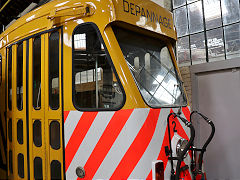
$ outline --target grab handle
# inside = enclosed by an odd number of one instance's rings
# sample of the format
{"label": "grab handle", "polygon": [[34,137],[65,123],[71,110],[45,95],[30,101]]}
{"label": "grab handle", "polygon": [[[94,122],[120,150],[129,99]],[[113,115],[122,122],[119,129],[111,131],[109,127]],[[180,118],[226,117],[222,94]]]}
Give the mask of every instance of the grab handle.
{"label": "grab handle", "polygon": [[197,111],[193,111],[190,116],[190,122],[192,122],[192,115],[195,113],[201,116],[205,122],[206,122],[210,125],[212,130],[210,135],[207,140],[204,144],[202,148],[201,147],[201,152],[199,158],[199,172],[202,172],[202,165],[203,155],[206,150],[207,145],[208,146],[212,139],[215,133],[215,126],[213,122],[207,117],[201,113]]}

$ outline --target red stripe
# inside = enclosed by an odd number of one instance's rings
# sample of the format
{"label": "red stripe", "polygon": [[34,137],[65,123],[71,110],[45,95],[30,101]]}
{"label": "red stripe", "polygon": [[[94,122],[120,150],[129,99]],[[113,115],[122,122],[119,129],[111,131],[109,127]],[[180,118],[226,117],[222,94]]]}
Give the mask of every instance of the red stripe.
{"label": "red stripe", "polygon": [[152,169],[146,179],[147,180],[152,180]]}
{"label": "red stripe", "polygon": [[[168,146],[169,148],[169,138],[168,129],[166,126],[165,134],[162,145],[159,155],[157,159],[158,160],[162,160],[164,164],[164,171],[165,171],[168,161],[168,156],[166,156],[165,150],[165,146]],[[176,126],[175,130],[176,129],[178,134],[182,137],[186,139],[190,139],[187,136],[187,135],[184,130],[179,121],[177,118],[173,118],[173,116],[171,116],[169,120],[170,126],[171,139],[173,138],[174,134],[173,130],[173,126],[172,122],[174,121],[176,122]],[[148,178],[152,177],[152,171],[151,171],[148,176]],[[174,112],[171,109],[170,113]],[[189,170],[187,173],[189,174]]]}
{"label": "red stripe", "polygon": [[138,134],[130,147],[126,153],[121,161],[113,174],[110,179],[119,179],[119,178],[123,179],[127,179],[140,159],[147,148],[151,140],[154,133],[159,116],[160,112],[160,109],[150,109],[150,111],[146,120]]}
{"label": "red stripe", "polygon": [[[179,178],[181,179],[188,180],[192,180],[189,170],[190,169],[186,170],[183,172],[181,172]],[[186,165],[185,162],[182,162],[180,167],[184,167]]]}
{"label": "red stripe", "polygon": [[133,111],[133,109],[128,109],[130,110],[124,110],[118,111],[116,112],[107,126],[105,130],[90,156],[84,167],[85,171],[86,171],[86,175],[84,179],[92,179],[102,162],[105,158],[121,131],[124,126],[129,118]]}
{"label": "red stripe", "polygon": [[183,109],[182,107],[182,111],[187,120],[190,121],[190,111],[188,107],[184,107]]}
{"label": "red stripe", "polygon": [[65,123],[68,116],[70,112],[71,111],[64,111],[64,123]]}
{"label": "red stripe", "polygon": [[97,112],[84,112],[79,121],[66,147],[65,154],[65,162],[66,168],[65,170],[66,172],[79,147],[88,131],[92,124],[97,114]]}

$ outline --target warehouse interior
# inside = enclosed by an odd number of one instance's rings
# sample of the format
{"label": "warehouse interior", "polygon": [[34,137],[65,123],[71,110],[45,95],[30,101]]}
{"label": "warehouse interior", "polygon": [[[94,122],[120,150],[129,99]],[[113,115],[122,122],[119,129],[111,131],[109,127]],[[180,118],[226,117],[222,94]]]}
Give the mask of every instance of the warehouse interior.
{"label": "warehouse interior", "polygon": [[[176,30],[178,39],[175,48],[175,52],[186,92],[191,106],[191,110],[197,110],[204,114],[212,120],[216,127],[216,132],[214,138],[209,146],[204,158],[205,163],[204,167],[208,180],[219,179],[240,179],[239,168],[240,170],[240,144],[238,140],[240,136],[240,121],[238,111],[239,111],[240,97],[239,93],[240,91],[240,0],[151,0],[169,10],[173,13]],[[28,0],[24,1],[18,0],[0,0],[0,31],[1,33],[20,17],[24,15],[28,12],[50,1],[51,0]],[[197,132],[200,138],[197,139],[197,144],[201,144],[208,135],[209,131],[208,127],[203,123],[195,122],[198,128]]]}

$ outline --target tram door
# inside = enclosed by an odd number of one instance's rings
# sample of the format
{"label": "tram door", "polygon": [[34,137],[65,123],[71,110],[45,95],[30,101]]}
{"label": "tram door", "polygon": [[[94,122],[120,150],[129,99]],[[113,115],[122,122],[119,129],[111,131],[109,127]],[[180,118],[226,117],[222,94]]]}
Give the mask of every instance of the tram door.
{"label": "tram door", "polygon": [[63,164],[62,135],[62,117],[61,62],[61,31],[57,30],[51,32],[35,36],[11,47],[8,50],[8,110],[7,114],[8,124],[8,133],[9,137],[8,150],[9,169],[8,174],[10,178],[17,179],[61,179],[63,176]]}

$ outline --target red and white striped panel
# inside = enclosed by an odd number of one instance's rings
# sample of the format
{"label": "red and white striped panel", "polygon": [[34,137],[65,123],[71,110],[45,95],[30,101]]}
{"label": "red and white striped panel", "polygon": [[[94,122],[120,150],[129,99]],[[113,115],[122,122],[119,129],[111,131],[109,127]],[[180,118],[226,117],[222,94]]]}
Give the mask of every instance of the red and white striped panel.
{"label": "red and white striped panel", "polygon": [[[151,109],[145,108],[143,109],[132,109],[104,112],[91,112],[69,111],[64,111],[64,127],[65,149],[65,164],[66,178],[69,180],[74,180],[78,179],[76,172],[76,168],[80,166],[84,168],[86,173],[85,179],[152,179],[152,174],[151,170],[153,161],[160,160],[164,161],[164,169],[169,164],[165,152],[164,147],[169,145],[168,141],[167,124],[167,116],[172,111],[176,112],[178,109]],[[188,139],[189,131],[182,123],[177,120],[176,127],[180,135],[180,136]],[[190,115],[188,108],[183,108],[183,114],[188,120]],[[170,172],[165,171],[165,177],[169,177]]]}

